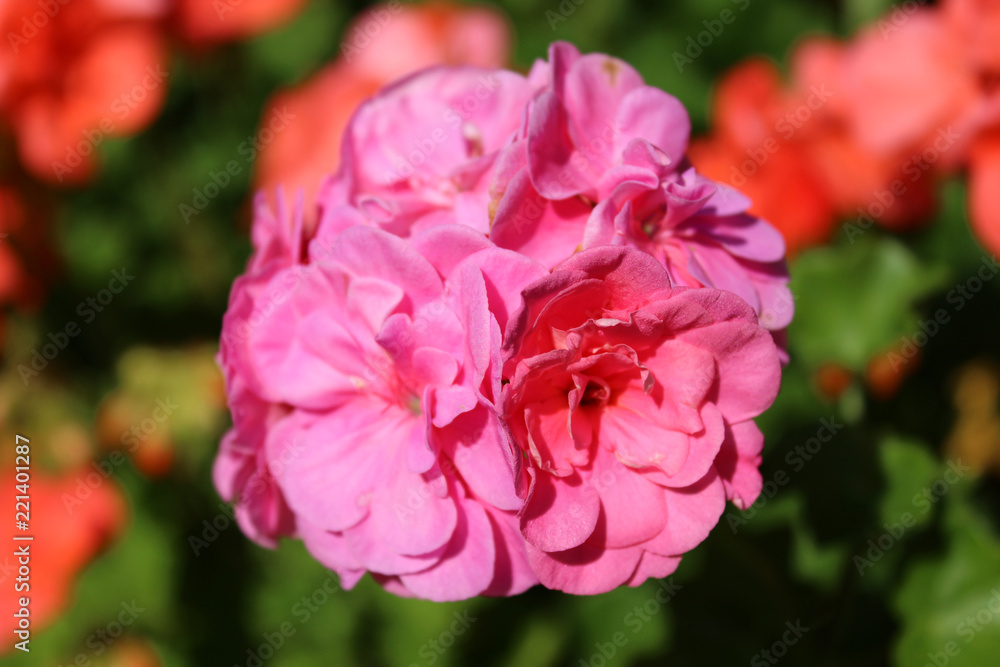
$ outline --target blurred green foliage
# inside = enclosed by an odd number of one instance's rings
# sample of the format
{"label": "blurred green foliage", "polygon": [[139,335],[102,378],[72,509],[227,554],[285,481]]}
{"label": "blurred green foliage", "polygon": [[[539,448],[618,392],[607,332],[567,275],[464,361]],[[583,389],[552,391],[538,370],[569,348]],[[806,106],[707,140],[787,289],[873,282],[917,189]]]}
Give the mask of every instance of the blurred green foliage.
{"label": "blurred green foliage", "polygon": [[[921,667],[954,641],[957,653],[946,657],[954,667],[991,667],[1000,655],[1000,613],[969,635],[963,629],[1000,589],[1000,488],[995,477],[968,474],[924,510],[915,499],[949,469],[940,448],[955,418],[949,391],[955,368],[978,359],[1000,360],[998,280],[958,312],[946,300],[948,289],[974,272],[983,255],[967,230],[962,183],[950,182],[931,226],[906,238],[873,228],[852,242],[840,232],[832,246],[803,253],[791,266],[798,313],[790,332],[791,362],[776,406],[760,420],[767,436],[763,498],[745,514],[730,506],[711,538],[686,558],[672,581],[676,594],[661,605],[659,581],[586,599],[535,588],[518,598],[441,604],[395,598],[366,578],[353,592],[328,592],[337,582],[294,541],[270,552],[254,545],[231,523],[211,484],[211,455],[225,426],[182,399],[178,416],[183,463],[164,478],[151,480],[128,464],[116,471],[133,514],[125,534],[78,582],[73,606],[56,624],[38,635],[31,656],[4,657],[11,667],[70,664],[77,655],[108,665],[87,640],[113,620],[124,601],[144,609],[128,632],[150,640],[167,667],[249,665],[269,636],[291,628],[266,664],[276,667],[423,667],[427,666],[542,667],[772,664],[761,654],[781,642],[788,622],[809,628],[801,640],[783,650],[781,664]],[[55,222],[55,242],[64,266],[41,313],[12,321],[6,357],[16,362],[46,334],[74,318],[75,305],[106,285],[112,270],[126,266],[137,278],[70,346],[48,373],[46,386],[73,393],[72,408],[90,416],[109,392],[138,374],[165,375],[173,356],[151,370],[136,346],[173,350],[216,341],[230,285],[247,258],[251,164],[237,148],[255,132],[265,99],[277,88],[303,80],[338,53],[340,31],[363,3],[313,0],[300,18],[271,35],[204,55],[178,55],[171,66],[168,106],[154,126],[136,138],[103,147],[103,172],[94,186],[64,195]],[[843,35],[886,10],[886,0],[704,0],[699,2],[507,0],[516,36],[515,65],[525,70],[557,38],[619,56],[688,105],[697,133],[708,129],[712,81],[747,55],[764,54],[781,61],[798,38],[817,31]],[[875,400],[864,383],[866,362],[910,334],[937,308],[947,308],[953,319],[925,347],[914,373],[891,401]],[[739,19],[680,72],[672,56],[724,9],[736,7]],[[234,158],[244,169],[188,224],[178,210],[210,176]],[[854,378],[839,398],[827,398],[816,388],[815,373],[827,361],[842,364]],[[824,419],[844,426],[806,458],[795,452],[818,435]],[[915,520],[886,550],[878,542],[908,512]],[[199,394],[182,376],[164,380],[177,396]],[[196,555],[188,538],[215,535]],[[53,395],[37,390],[27,400],[44,404]],[[150,406],[160,390],[145,388]],[[884,554],[870,559],[872,543]]]}

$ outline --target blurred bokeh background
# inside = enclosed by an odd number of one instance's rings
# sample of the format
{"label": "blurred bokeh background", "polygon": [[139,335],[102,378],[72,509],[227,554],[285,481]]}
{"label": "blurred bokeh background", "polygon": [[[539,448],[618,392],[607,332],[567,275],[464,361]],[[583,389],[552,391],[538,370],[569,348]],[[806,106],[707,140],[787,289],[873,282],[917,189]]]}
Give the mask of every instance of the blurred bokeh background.
{"label": "blurred bokeh background", "polygon": [[[999,153],[1000,3],[863,0],[700,0],[696,1],[508,0],[492,5],[326,0],[0,0],[0,425],[0,505],[13,535],[15,433],[30,439],[33,549],[31,653],[14,650],[14,543],[0,538],[0,661],[13,667],[418,666],[601,667],[605,665],[869,665],[990,667],[1000,660],[1000,284],[1000,166]],[[796,312],[781,396],[761,421],[766,437],[763,498],[745,513],[730,507],[708,541],[687,556],[672,579],[584,599],[536,588],[519,597],[441,604],[395,598],[367,579],[349,593],[295,541],[267,551],[245,538],[211,484],[212,458],[229,419],[214,354],[230,287],[250,254],[249,225],[255,189],[272,198],[278,185],[311,194],[322,175],[336,169],[339,132],[358,102],[389,80],[438,61],[527,69],[557,39],[622,58],[688,106],[695,128],[691,159],[709,175],[744,189],[788,239]]]}

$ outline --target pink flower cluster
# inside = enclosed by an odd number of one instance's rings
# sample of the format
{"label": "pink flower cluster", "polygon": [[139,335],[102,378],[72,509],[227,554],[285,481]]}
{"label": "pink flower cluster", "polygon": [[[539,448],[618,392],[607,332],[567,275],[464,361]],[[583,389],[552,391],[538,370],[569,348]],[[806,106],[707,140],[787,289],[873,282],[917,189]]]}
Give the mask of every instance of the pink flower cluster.
{"label": "pink flower cluster", "polygon": [[780,382],[782,352],[776,342],[793,314],[781,236],[767,223],[748,214],[745,197],[696,173],[685,159],[690,123],[683,106],[619,60],[557,43],[526,77],[507,71],[469,67],[433,67],[383,89],[358,109],[345,132],[340,169],[322,185],[308,226],[302,208],[279,197],[276,211],[260,200],[253,231],[255,254],[232,291],[220,351],[234,423],[216,460],[215,482],[249,536],[267,546],[283,536],[296,537],[349,588],[367,572],[393,593],[441,601],[519,593],[536,583],[575,594],[593,594],[667,575],[717,524],[727,499],[744,508],[760,494],[762,437],[753,420],[774,401]]}

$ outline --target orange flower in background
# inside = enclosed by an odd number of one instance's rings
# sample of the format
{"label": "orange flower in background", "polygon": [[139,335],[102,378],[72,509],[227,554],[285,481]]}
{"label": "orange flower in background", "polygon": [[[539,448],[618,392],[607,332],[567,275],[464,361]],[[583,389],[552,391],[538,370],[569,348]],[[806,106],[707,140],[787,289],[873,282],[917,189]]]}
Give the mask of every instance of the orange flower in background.
{"label": "orange flower in background", "polygon": [[163,664],[153,647],[147,642],[137,638],[129,637],[121,640],[111,649],[104,667],[159,667]]}
{"label": "orange flower in background", "polygon": [[974,81],[977,97],[963,125],[969,128],[968,170],[969,174],[969,195],[968,208],[973,230],[981,242],[991,252],[1000,254],[1000,190],[997,186],[1000,180],[1000,3],[996,0],[947,0],[941,9],[949,29],[957,34],[965,55],[964,68],[951,73]]}
{"label": "orange flower in background", "polygon": [[806,247],[825,242],[831,237],[834,224],[834,206],[810,160],[810,156],[801,136],[796,136],[796,127],[785,118],[789,104],[789,97],[782,89],[778,70],[769,60],[751,59],[731,70],[718,84],[712,111],[714,132],[710,137],[692,142],[689,155],[695,166],[707,176],[741,189],[753,202],[752,213],[773,223],[785,237],[789,256]]}
{"label": "orange flower in background", "polygon": [[341,56],[303,84],[276,94],[267,106],[262,118],[269,119],[279,112],[293,118],[290,124],[262,149],[257,161],[255,187],[272,193],[280,185],[288,194],[303,189],[308,206],[323,178],[336,171],[339,162],[341,134],[350,117],[361,102],[386,83],[422,68],[441,63],[498,67],[506,64],[511,39],[507,22],[501,14],[486,8],[471,8],[442,3],[411,6],[392,2],[373,8],[359,15],[345,32]]}
{"label": "orange flower in background", "polygon": [[865,373],[865,378],[870,394],[879,400],[885,401],[894,397],[899,391],[906,379],[912,375],[918,368],[923,355],[920,348],[908,354],[906,350],[906,343],[901,343],[881,352],[875,354],[870,357]]}
{"label": "orange flower in background", "polygon": [[812,38],[802,42],[792,54],[792,77],[797,93],[794,99],[794,114],[801,119],[803,109],[813,109],[811,96],[825,98],[813,117],[807,117],[800,123],[803,142],[810,161],[834,206],[838,216],[868,225],[874,222],[891,229],[910,229],[925,221],[934,205],[934,187],[937,182],[934,173],[926,174],[931,165],[923,159],[916,144],[903,144],[890,150],[875,150],[860,140],[850,121],[850,111],[856,102],[849,85],[848,48],[830,39]]}
{"label": "orange flower in background", "polygon": [[971,151],[969,165],[970,178],[969,193],[969,214],[971,219],[973,230],[984,246],[992,253],[1000,253],[1000,129],[984,136],[976,142]]}
{"label": "orange flower in background", "polygon": [[195,43],[206,43],[219,42],[256,36],[289,20],[305,6],[307,0],[177,0],[176,17],[177,32],[184,38]]}
{"label": "orange flower in background", "polygon": [[149,126],[162,108],[169,82],[167,42],[171,28],[190,43],[201,44],[254,36],[287,20],[302,8],[307,0],[79,0],[41,3],[36,0],[5,0],[0,6],[0,32],[7,43],[0,51],[0,126],[6,126],[15,138],[21,162],[34,177],[52,183],[80,184],[89,180],[95,172],[99,149],[107,139],[129,137]]}
{"label": "orange flower in background", "polygon": [[[0,577],[3,581],[0,605],[5,637],[14,637],[17,621],[13,614],[19,609],[19,597],[28,597],[32,632],[52,622],[71,602],[74,581],[83,568],[108,545],[114,540],[124,527],[127,516],[126,506],[120,490],[112,479],[105,479],[96,467],[85,466],[56,477],[32,468],[29,484],[30,506],[29,530],[22,534],[34,536],[34,541],[17,543],[30,546],[30,579],[27,583],[31,589],[17,592],[14,585],[19,565],[12,548],[0,559]],[[0,488],[9,489],[13,496],[16,482],[14,469],[8,467],[0,475]],[[4,503],[4,523],[14,532],[15,518],[14,502]],[[7,641],[0,650],[12,650],[13,641]]]}
{"label": "orange flower in background", "polygon": [[777,68],[769,61],[754,58],[734,68],[719,84],[713,106],[714,134],[692,144],[691,161],[708,175],[743,189],[754,202],[754,212],[772,222],[785,236],[790,253],[830,240],[840,218],[856,221],[859,232],[875,222],[892,229],[908,229],[925,221],[934,204],[933,192],[940,166],[921,151],[941,140],[934,132],[894,131],[898,138],[888,141],[878,128],[897,112],[875,108],[884,97],[860,90],[861,82],[874,88],[887,67],[872,64],[880,45],[842,45],[829,38],[810,38],[801,43],[792,54],[791,81],[783,86]]}
{"label": "orange flower in background", "polygon": [[875,222],[894,230],[911,229],[926,221],[935,204],[934,191],[941,177],[964,165],[970,170],[969,211],[974,232],[988,249],[1000,253],[1000,149],[1000,3],[996,0],[948,0],[939,8],[901,6],[860,32],[853,41],[842,44],[831,39],[810,38],[793,52],[791,82],[783,87],[775,66],[757,58],[734,68],[719,84],[713,108],[714,133],[692,145],[691,160],[708,175],[741,188],[754,200],[754,212],[774,223],[784,233],[790,252],[829,240],[839,217],[856,223],[847,234],[859,233]]}
{"label": "orange flower in background", "polygon": [[952,400],[956,413],[955,421],[945,442],[945,452],[950,460],[963,460],[978,474],[989,468],[1000,472],[1000,369],[990,360],[978,359],[967,363],[958,370],[951,391]]}
{"label": "orange flower in background", "polygon": [[142,1],[78,0],[64,4],[56,3],[44,12],[37,0],[8,0],[0,10],[0,30],[8,43],[0,52],[0,121],[9,126],[15,136],[22,164],[36,177],[51,182],[82,183],[93,174],[98,147],[108,138],[130,136],[148,125],[159,111],[165,96],[167,51],[158,23],[165,8],[163,2]]}
{"label": "orange flower in background", "polygon": [[848,120],[858,141],[868,150],[881,153],[921,146],[939,129],[958,123],[971,111],[977,97],[976,74],[967,66],[965,47],[959,34],[951,30],[935,9],[919,8],[908,14],[901,9],[863,30],[845,47],[844,86]]}

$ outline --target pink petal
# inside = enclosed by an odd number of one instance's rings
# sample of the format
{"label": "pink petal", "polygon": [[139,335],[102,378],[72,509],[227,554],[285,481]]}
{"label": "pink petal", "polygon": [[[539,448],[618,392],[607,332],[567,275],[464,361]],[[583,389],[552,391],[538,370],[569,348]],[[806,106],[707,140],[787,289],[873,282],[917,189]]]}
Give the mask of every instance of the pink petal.
{"label": "pink petal", "polygon": [[760,327],[736,321],[719,323],[683,335],[684,340],[711,352],[716,359],[718,371],[718,388],[715,403],[729,423],[736,423],[756,417],[769,407],[776,397],[780,385],[781,369],[777,348],[768,332]]}
{"label": "pink petal", "polygon": [[532,570],[528,561],[523,539],[520,533],[516,514],[498,511],[487,506],[485,509],[492,525],[496,556],[494,575],[491,584],[482,594],[488,596],[509,596],[518,595],[539,582]]}
{"label": "pink petal", "polygon": [[667,508],[661,487],[647,480],[644,476],[622,464],[611,452],[599,446],[593,469],[586,483],[596,488],[599,494],[606,527],[603,543],[608,548],[619,548],[639,544],[659,534],[667,521]]}
{"label": "pink petal", "polygon": [[[632,587],[637,587],[650,578],[661,579],[675,572],[681,561],[680,556],[665,556],[645,551],[634,573],[626,584]],[[660,592],[656,594],[659,601]]]}
{"label": "pink petal", "polygon": [[598,492],[592,487],[584,483],[577,472],[568,477],[558,478],[538,471],[535,475],[521,518],[521,531],[528,543],[545,551],[553,552],[566,550],[583,544],[595,530],[600,512],[600,501]]}
{"label": "pink petal", "polygon": [[374,278],[357,278],[350,281],[347,294],[347,305],[361,316],[371,331],[378,331],[382,326],[389,315],[397,308],[404,298],[404,291],[399,286]]}
{"label": "pink petal", "polygon": [[321,419],[304,434],[300,443],[301,452],[287,463],[278,481],[291,508],[309,522],[325,530],[344,530],[358,523],[368,515],[371,494],[383,478],[386,445],[400,447],[406,442],[411,431],[419,426],[402,414],[386,414],[381,407],[365,401],[357,400]]}
{"label": "pink petal", "polygon": [[463,260],[476,252],[493,246],[485,235],[466,226],[449,224],[432,227],[416,234],[409,240],[414,248],[431,263],[443,279],[448,277],[454,268]]}
{"label": "pink petal", "polygon": [[683,488],[695,483],[702,479],[711,469],[724,441],[726,430],[725,423],[717,407],[712,403],[705,403],[701,409],[700,418],[705,427],[698,433],[688,436],[687,457],[681,469],[673,474],[666,474],[660,469],[642,471],[647,478],[659,485],[672,488]]}
{"label": "pink petal", "polygon": [[527,145],[529,169],[533,186],[542,197],[551,200],[561,200],[591,191],[596,184],[591,182],[590,175],[578,169],[573,158],[576,154],[568,129],[566,112],[555,92],[544,92],[535,99],[531,107]]}
{"label": "pink petal", "polygon": [[333,244],[330,261],[360,277],[374,277],[402,287],[415,308],[441,295],[442,287],[441,280],[431,264],[425,259],[407,242],[389,233],[366,227],[351,227],[343,232]]}
{"label": "pink petal", "polygon": [[755,502],[762,489],[763,480],[759,470],[762,460],[761,455],[764,443],[764,437],[753,421],[745,421],[727,428],[726,438],[715,462],[715,466],[725,486],[727,497],[739,508],[745,510]]}
{"label": "pink petal", "polygon": [[644,85],[641,76],[627,63],[603,54],[588,54],[579,58],[568,71],[562,97],[570,120],[570,132],[575,145],[589,161],[592,182],[596,182],[598,175],[613,165],[616,134],[620,131],[616,124],[619,109],[628,94]]}
{"label": "pink petal", "polygon": [[340,534],[327,531],[308,522],[299,522],[299,535],[310,554],[326,567],[336,572],[340,579],[341,586],[346,590],[351,590],[366,572],[364,567],[351,552],[344,537]]}
{"label": "pink petal", "polygon": [[642,413],[638,413],[628,408],[608,408],[602,417],[600,427],[600,440],[603,446],[612,448],[625,465],[635,468],[656,467],[671,475],[679,473],[689,457],[690,439],[686,433],[662,427]]}
{"label": "pink petal", "polygon": [[475,409],[478,405],[478,399],[475,393],[466,387],[458,385],[442,386],[434,388],[430,405],[431,414],[433,415],[432,422],[435,427],[441,428],[452,423],[458,416]]}
{"label": "pink petal", "polygon": [[459,416],[447,427],[440,430],[437,436],[441,443],[441,450],[455,465],[463,480],[477,497],[501,510],[519,510],[524,503],[517,493],[517,480],[521,473],[521,463],[520,454],[516,452],[495,412],[483,406],[479,406],[474,410]]}
{"label": "pink petal", "polygon": [[670,280],[662,265],[648,254],[628,247],[603,246],[586,250],[576,254],[557,268],[561,271],[583,271],[589,278],[599,279],[611,289],[611,295],[605,306],[611,310],[631,311],[646,305],[661,290],[670,289]]}
{"label": "pink petal", "polygon": [[376,530],[367,519],[343,532],[344,540],[353,555],[366,569],[374,574],[397,575],[425,570],[437,563],[446,551],[445,545],[430,553],[416,556],[403,555],[386,548],[383,539],[383,534]]}
{"label": "pink petal", "polygon": [[493,578],[496,556],[496,546],[494,542],[492,525],[484,509],[474,501],[456,499],[460,508],[454,533],[439,561],[429,569],[414,573],[400,575],[400,581],[411,591],[421,598],[439,602],[466,599],[480,594],[488,588]]}
{"label": "pink petal", "polygon": [[698,232],[707,236],[723,247],[734,256],[758,262],[779,262],[785,259],[786,248],[784,238],[778,230],[763,219],[745,215],[735,215],[722,218],[706,218],[703,224],[698,225]]}
{"label": "pink petal", "polygon": [[664,152],[673,164],[680,164],[687,149],[691,128],[690,118],[682,103],[674,97],[658,89],[646,85],[631,91],[622,101],[617,113],[617,125],[626,144],[627,139],[638,138],[645,139]]}
{"label": "pink petal", "polygon": [[679,555],[691,550],[703,541],[715,526],[724,511],[726,499],[724,486],[717,473],[713,470],[697,484],[685,489],[664,489],[667,505],[667,523],[663,531],[656,537],[644,545],[647,550],[666,556]]}
{"label": "pink petal", "polygon": [[398,455],[389,461],[381,473],[381,478],[372,495],[370,515],[367,522],[378,537],[382,548],[399,554],[416,555],[434,552],[448,542],[456,528],[456,508],[454,499],[448,496],[442,473],[436,469],[424,474],[411,472],[403,456]]}
{"label": "pink petal", "polygon": [[538,549],[529,542],[525,544],[529,561],[540,582],[548,588],[578,595],[593,595],[608,592],[628,581],[635,571],[643,552],[642,547],[628,547],[621,549],[610,549],[602,546],[599,539],[566,551],[550,553]]}

